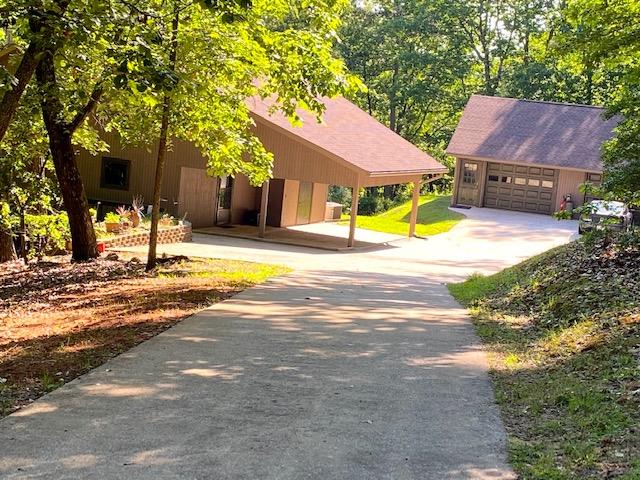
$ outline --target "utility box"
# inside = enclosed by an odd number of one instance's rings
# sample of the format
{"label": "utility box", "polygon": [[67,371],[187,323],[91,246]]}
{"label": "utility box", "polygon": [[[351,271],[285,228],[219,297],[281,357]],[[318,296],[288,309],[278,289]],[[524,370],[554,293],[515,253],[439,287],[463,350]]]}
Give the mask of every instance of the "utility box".
{"label": "utility box", "polygon": [[338,203],[334,202],[326,202],[325,213],[325,221],[337,221],[341,219],[342,211],[342,205]]}

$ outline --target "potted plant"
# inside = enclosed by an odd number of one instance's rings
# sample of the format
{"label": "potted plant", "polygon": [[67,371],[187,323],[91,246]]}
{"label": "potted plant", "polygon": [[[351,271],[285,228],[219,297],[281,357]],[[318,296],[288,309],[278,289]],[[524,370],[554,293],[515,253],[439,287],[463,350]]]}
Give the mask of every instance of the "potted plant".
{"label": "potted plant", "polygon": [[133,228],[137,228],[140,224],[142,218],[143,206],[144,208],[143,201],[143,197],[139,195],[133,197],[132,203],[132,207],[130,211],[128,216],[132,223]]}
{"label": "potted plant", "polygon": [[174,218],[167,214],[165,214],[160,218],[159,223],[162,226],[173,226],[174,224]]}
{"label": "potted plant", "polygon": [[117,207],[116,212],[120,217],[119,221],[121,230],[128,230],[131,226],[130,215],[130,211],[124,205]]}
{"label": "potted plant", "polygon": [[110,212],[106,214],[104,219],[106,231],[110,233],[115,233],[119,232],[120,228],[120,215],[114,212]]}

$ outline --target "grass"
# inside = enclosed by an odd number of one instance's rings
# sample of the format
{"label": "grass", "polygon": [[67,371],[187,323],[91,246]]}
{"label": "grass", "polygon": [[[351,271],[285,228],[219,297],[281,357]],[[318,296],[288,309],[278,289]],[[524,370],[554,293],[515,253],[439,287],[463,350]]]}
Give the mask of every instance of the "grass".
{"label": "grass", "polygon": [[286,267],[238,261],[194,258],[164,263],[151,273],[144,273],[144,264],[129,260],[130,256],[113,261],[102,260],[81,264],[70,264],[67,258],[32,264],[26,267],[5,267],[0,273],[0,417],[8,414],[33,400],[159,333],[199,310],[229,297],[246,288],[288,271]]}
{"label": "grass", "polygon": [[[449,210],[451,196],[425,195],[420,197],[416,230],[416,234],[420,236],[428,236],[446,232],[455,226],[465,215]],[[357,216],[357,227],[387,233],[403,235],[407,235],[408,231],[412,202],[408,201],[385,212],[372,216]],[[347,224],[349,220],[342,220],[340,224]]]}
{"label": "grass", "polygon": [[509,458],[522,479],[559,480],[614,478],[628,480],[640,478],[640,261],[640,251],[613,247],[589,248],[579,242],[553,250],[491,276],[474,275],[463,283],[449,285],[450,292],[471,311],[477,330],[489,353],[496,395],[509,436]]}

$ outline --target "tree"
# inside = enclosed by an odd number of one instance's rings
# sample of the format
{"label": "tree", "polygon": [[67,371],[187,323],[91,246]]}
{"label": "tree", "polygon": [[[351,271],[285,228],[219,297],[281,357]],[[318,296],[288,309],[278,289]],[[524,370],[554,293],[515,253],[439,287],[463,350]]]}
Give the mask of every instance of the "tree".
{"label": "tree", "polygon": [[27,45],[15,71],[11,72],[0,63],[0,92],[2,96],[0,100],[0,142],[4,137],[13,117],[19,105],[20,100],[37,67],[40,57],[50,42],[61,33],[61,24],[71,0],[55,0],[51,2],[5,0],[0,3],[0,11],[2,18],[0,26],[8,31],[10,27],[20,32],[27,41]]}
{"label": "tree", "polygon": [[39,214],[48,213],[58,200],[46,133],[41,117],[38,98],[30,91],[23,96],[21,104],[3,141],[0,153],[0,222],[2,226],[0,232],[0,262],[15,260],[17,256],[14,247],[13,239],[16,231],[19,235],[21,256],[26,259],[26,225],[25,218],[27,214]]}
{"label": "tree", "polygon": [[598,62],[602,62],[607,70],[617,72],[618,76],[618,83],[606,105],[609,116],[619,115],[621,121],[616,129],[614,138],[605,144],[603,156],[605,171],[603,186],[606,191],[620,198],[636,204],[640,204],[640,97],[638,91],[640,80],[640,25],[637,20],[640,16],[640,4],[634,0],[571,0],[565,9],[566,21],[581,33],[577,40],[581,49],[591,58]]}
{"label": "tree", "polygon": [[[156,70],[149,68],[149,59],[130,60],[119,73],[122,91],[103,102],[98,114],[106,128],[119,131],[125,143],[149,143],[149,132],[158,132],[159,143],[153,221],[157,221],[164,156],[174,138],[192,142],[208,160],[208,172],[215,176],[243,174],[256,186],[270,179],[273,158],[256,137],[249,104],[254,96],[273,97],[276,106],[294,122],[298,121],[297,108],[304,107],[319,116],[323,110],[322,97],[337,95],[359,84],[346,71],[343,64],[331,55],[340,11],[344,5],[341,1],[329,2],[298,2],[256,0],[250,4],[232,2],[212,4],[173,2],[150,4],[145,28],[154,42],[149,42],[150,55],[158,60]],[[147,269],[155,266],[155,240],[151,239]],[[155,79],[144,84],[139,82],[151,78]]]}

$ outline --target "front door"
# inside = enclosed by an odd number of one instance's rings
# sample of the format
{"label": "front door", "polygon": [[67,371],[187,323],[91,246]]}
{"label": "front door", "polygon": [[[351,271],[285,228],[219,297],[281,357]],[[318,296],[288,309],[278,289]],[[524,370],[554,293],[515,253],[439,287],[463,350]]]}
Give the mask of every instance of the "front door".
{"label": "front door", "polygon": [[478,174],[479,166],[477,162],[466,160],[462,160],[461,163],[460,179],[459,183],[457,203],[464,205],[478,206],[479,194],[479,181]]}
{"label": "front door", "polygon": [[218,198],[216,214],[216,225],[226,225],[230,223],[231,219],[230,215],[231,211],[231,206],[233,187],[233,178],[229,176],[220,177],[218,193]]}
{"label": "front door", "polygon": [[312,196],[313,186],[312,182],[300,182],[299,187],[299,191],[296,223],[297,225],[306,224],[310,223],[311,206],[312,202]]}

